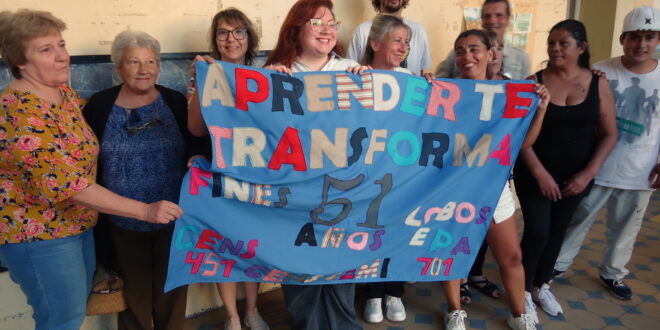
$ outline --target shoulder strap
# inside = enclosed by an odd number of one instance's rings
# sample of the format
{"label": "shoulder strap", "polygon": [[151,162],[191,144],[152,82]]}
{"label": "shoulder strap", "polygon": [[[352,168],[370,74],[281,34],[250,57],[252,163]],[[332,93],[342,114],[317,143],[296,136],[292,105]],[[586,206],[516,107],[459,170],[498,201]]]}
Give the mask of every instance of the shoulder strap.
{"label": "shoulder strap", "polygon": [[538,83],[543,84],[542,71],[542,70],[538,71],[537,71],[535,75],[536,75],[537,81]]}
{"label": "shoulder strap", "polygon": [[592,78],[590,84],[587,98],[590,98],[595,97],[597,100],[599,97],[599,81],[600,77],[597,75],[592,73]]}

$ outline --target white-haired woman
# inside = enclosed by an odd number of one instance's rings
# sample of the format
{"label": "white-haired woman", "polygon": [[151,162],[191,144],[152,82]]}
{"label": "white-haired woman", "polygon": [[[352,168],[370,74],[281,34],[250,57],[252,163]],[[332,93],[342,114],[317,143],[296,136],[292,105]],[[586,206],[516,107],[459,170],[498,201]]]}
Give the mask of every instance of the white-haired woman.
{"label": "white-haired woman", "polygon": [[[112,191],[141,201],[164,200],[177,201],[188,157],[192,155],[195,147],[200,146],[187,131],[187,101],[181,93],[156,84],[159,70],[160,48],[158,41],[146,33],[128,30],[117,35],[112,44],[111,59],[123,84],[93,94],[85,108],[84,114],[89,124],[99,138],[101,148],[99,161],[98,180]],[[98,229],[106,227],[98,236],[97,249],[109,249],[113,258],[107,262],[120,273],[125,282],[124,295],[128,307],[126,311],[119,313],[119,329],[182,329],[184,324],[187,287],[180,287],[167,293],[163,292],[166,278],[173,224],[152,224],[141,222],[129,217],[108,215],[101,218]],[[101,243],[101,237],[107,238],[106,243]]]}
{"label": "white-haired woman", "polygon": [[148,204],[120,196],[95,183],[97,159],[100,144],[81,115],[81,106],[85,103],[67,84],[69,77],[69,56],[61,33],[66,27],[65,23],[48,12],[21,9],[15,12],[0,12],[0,54],[15,78],[0,95],[0,205],[0,261],[8,268],[12,280],[19,284],[33,310],[36,329],[78,329],[82,324],[95,267],[94,240],[91,229],[96,223],[97,215],[95,211],[126,216],[153,223],[168,223],[181,215],[181,210],[173,202],[163,201]]}

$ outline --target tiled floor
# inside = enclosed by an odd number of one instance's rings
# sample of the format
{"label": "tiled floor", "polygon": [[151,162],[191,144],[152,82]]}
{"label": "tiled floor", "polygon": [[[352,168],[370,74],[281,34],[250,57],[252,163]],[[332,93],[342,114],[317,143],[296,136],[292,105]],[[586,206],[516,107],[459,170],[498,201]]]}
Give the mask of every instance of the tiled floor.
{"label": "tiled floor", "polygon": [[[615,298],[600,284],[596,267],[601,258],[604,245],[604,210],[588,236],[584,246],[572,268],[563,276],[555,280],[551,288],[562,305],[565,313],[558,317],[549,317],[539,309],[539,314],[541,325],[537,328],[546,330],[555,329],[567,330],[578,329],[641,329],[660,330],[660,192],[656,192],[653,196],[637,241],[633,257],[628,266],[631,272],[626,281],[633,291],[634,295],[631,301],[622,301]],[[446,307],[444,295],[438,283],[406,284],[406,292],[404,302],[407,308],[408,317],[405,322],[395,324],[387,321],[376,325],[363,323],[365,329],[385,329],[389,330],[408,329],[444,329],[442,318]],[[504,321],[508,314],[508,309],[504,299],[492,299],[473,291],[473,303],[465,308],[469,315],[468,328],[477,329],[508,329]],[[280,289],[259,296],[259,307],[263,316],[274,330],[281,329],[289,329],[288,318]],[[208,312],[186,322],[186,330],[223,329],[224,311],[218,310]],[[495,263],[489,254],[485,267],[486,274],[492,281],[500,282]],[[358,289],[357,302],[359,314],[362,312],[364,300]]]}

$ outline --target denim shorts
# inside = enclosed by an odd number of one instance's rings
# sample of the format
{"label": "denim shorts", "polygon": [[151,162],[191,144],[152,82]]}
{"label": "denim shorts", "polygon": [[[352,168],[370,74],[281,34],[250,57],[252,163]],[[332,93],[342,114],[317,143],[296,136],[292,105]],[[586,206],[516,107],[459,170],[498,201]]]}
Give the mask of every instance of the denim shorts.
{"label": "denim shorts", "polygon": [[510,188],[509,182],[507,181],[498,201],[493,217],[496,224],[504,221],[511,217],[515,212],[516,207],[512,192]]}

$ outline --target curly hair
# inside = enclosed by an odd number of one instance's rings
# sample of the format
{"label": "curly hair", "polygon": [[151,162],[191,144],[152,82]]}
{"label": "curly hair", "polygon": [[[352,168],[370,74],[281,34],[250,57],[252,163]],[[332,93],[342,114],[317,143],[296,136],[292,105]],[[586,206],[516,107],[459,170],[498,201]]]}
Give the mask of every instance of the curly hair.
{"label": "curly hair", "polygon": [[[372,5],[376,11],[376,12],[380,12],[381,4],[381,0],[373,0],[371,1]],[[409,0],[402,0],[402,8],[406,8],[408,6],[409,2]]]}

